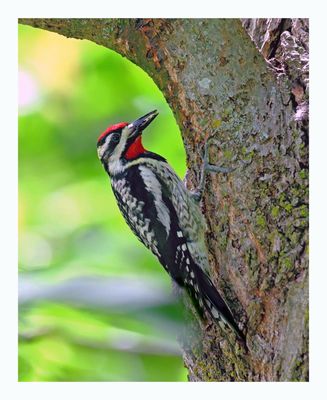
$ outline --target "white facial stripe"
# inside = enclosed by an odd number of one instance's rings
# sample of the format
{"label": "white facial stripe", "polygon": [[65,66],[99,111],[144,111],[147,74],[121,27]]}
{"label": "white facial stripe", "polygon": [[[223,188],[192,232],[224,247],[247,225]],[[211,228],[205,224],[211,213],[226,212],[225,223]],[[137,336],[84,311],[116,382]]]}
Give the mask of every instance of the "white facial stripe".
{"label": "white facial stripe", "polygon": [[124,150],[125,150],[126,142],[130,134],[130,130],[129,125],[122,129],[121,137],[119,142],[115,149],[110,157],[108,165],[109,172],[113,175],[123,171],[124,170],[124,166],[121,161],[121,156]]}
{"label": "white facial stripe", "polygon": [[109,144],[110,140],[110,135],[108,135],[105,140],[103,144],[97,148],[99,158],[101,159],[103,156],[105,151]]}
{"label": "white facial stripe", "polygon": [[119,161],[120,158],[122,153],[124,150],[126,143],[127,138],[129,133],[129,130],[126,126],[122,131],[120,140],[118,144],[115,149],[110,158],[110,162],[114,162]]}

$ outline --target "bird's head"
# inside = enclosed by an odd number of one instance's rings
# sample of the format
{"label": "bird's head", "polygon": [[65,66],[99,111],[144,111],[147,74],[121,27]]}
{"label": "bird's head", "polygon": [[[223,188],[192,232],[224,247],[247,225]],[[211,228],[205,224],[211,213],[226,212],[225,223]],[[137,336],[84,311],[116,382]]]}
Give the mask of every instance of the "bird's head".
{"label": "bird's head", "polygon": [[117,165],[123,161],[135,159],[141,155],[146,151],[142,144],[142,132],[155,118],[159,113],[155,110],[130,123],[122,122],[108,127],[99,137],[97,143],[97,150],[99,158],[106,168],[113,169],[109,167],[111,166]]}

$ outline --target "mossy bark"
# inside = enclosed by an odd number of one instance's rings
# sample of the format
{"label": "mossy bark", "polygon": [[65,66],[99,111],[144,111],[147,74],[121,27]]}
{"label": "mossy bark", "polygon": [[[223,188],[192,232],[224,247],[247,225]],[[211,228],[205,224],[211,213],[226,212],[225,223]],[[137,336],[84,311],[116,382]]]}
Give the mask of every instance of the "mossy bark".
{"label": "mossy bark", "polygon": [[247,336],[248,353],[238,344],[232,336],[211,324],[205,325],[194,319],[182,341],[185,364],[189,371],[189,380],[196,381],[308,381],[308,112],[308,24],[306,20],[169,19],[21,19],[20,22],[59,33],[69,37],[88,39],[118,52],[144,69],[154,80],[166,97],[180,126],[187,155],[188,171],[186,179],[189,188],[195,188],[199,181],[203,146],[207,138],[213,136],[218,144],[211,147],[211,162],[238,168],[230,175],[212,174],[208,177],[202,208],[208,224],[207,241],[212,277]]}

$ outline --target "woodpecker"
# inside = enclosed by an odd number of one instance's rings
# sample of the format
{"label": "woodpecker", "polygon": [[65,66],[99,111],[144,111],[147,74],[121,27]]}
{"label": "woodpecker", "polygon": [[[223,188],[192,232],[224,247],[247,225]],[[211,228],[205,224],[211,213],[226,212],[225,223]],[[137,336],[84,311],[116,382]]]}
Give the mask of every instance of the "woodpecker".
{"label": "woodpecker", "polygon": [[[156,257],[171,277],[179,285],[187,290],[198,310],[206,310],[215,322],[220,325],[225,324],[232,328],[240,339],[245,343],[245,337],[237,325],[229,308],[213,284],[209,276],[209,266],[205,241],[206,224],[199,205],[203,188],[197,193],[189,192],[181,180],[163,157],[145,149],[142,144],[142,134],[144,130],[157,116],[158,112],[154,110],[131,123],[123,122],[111,126],[100,135],[97,142],[97,150],[98,156],[105,170],[109,176],[113,192],[120,210],[130,228],[139,239]],[[227,172],[227,169],[217,167],[216,171]],[[200,181],[204,182],[204,171]]]}

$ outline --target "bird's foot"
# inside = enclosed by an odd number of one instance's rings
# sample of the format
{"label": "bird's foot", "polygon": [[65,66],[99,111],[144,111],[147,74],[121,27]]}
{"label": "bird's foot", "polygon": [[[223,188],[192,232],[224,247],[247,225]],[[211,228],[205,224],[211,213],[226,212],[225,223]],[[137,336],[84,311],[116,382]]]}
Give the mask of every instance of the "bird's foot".
{"label": "bird's foot", "polygon": [[201,169],[199,185],[197,189],[191,192],[191,196],[195,201],[200,202],[203,196],[204,191],[205,187],[205,182],[206,174],[211,172],[218,173],[227,174],[232,172],[236,170],[236,167],[226,167],[222,165],[215,165],[210,163],[209,156],[209,149],[211,144],[215,144],[218,148],[219,146],[218,141],[212,138],[209,138],[206,142],[204,148],[204,154],[203,163]]}

